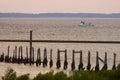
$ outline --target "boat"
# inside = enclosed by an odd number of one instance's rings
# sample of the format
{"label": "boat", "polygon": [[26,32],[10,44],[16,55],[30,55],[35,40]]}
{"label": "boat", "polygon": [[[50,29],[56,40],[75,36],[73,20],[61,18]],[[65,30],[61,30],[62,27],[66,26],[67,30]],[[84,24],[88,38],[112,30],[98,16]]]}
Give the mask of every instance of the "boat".
{"label": "boat", "polygon": [[79,26],[84,27],[91,26],[95,26],[91,23],[87,23],[83,21],[81,21],[79,25]]}

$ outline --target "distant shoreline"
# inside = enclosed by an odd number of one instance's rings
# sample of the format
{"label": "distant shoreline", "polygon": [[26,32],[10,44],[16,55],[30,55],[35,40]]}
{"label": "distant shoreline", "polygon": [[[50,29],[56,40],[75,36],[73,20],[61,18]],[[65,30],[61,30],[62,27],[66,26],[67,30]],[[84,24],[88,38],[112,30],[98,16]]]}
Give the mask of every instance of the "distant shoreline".
{"label": "distant shoreline", "polygon": [[36,14],[22,13],[0,13],[0,18],[120,18],[120,13],[113,13],[109,14],[101,13],[44,13]]}

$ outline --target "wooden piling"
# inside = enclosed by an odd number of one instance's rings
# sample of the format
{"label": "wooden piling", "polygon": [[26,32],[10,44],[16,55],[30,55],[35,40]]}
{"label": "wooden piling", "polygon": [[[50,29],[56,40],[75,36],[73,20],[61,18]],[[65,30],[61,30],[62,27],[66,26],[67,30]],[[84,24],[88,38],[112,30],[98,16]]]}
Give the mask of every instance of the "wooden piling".
{"label": "wooden piling", "polygon": [[40,47],[38,52],[39,56],[39,65],[41,65],[41,58]]}
{"label": "wooden piling", "polygon": [[7,56],[9,57],[10,46],[8,46],[8,52]]}
{"label": "wooden piling", "polygon": [[52,48],[50,51],[50,61],[52,58]]}
{"label": "wooden piling", "polygon": [[52,56],[52,48],[50,51],[50,64],[49,62],[50,68],[53,67],[53,63]]}
{"label": "wooden piling", "polygon": [[67,50],[65,48],[65,54],[64,65],[64,69],[65,71],[68,67],[66,66],[68,66],[67,55]]}
{"label": "wooden piling", "polygon": [[44,56],[43,63],[43,67],[46,67],[47,65],[48,60],[47,59],[47,49],[45,47],[44,52]]}
{"label": "wooden piling", "polygon": [[13,52],[12,63],[15,63],[15,50],[13,50]]}
{"label": "wooden piling", "polygon": [[22,45],[20,51],[21,49],[21,55],[20,62],[23,63],[23,50]]}
{"label": "wooden piling", "polygon": [[114,57],[112,70],[116,70],[116,53],[113,54]]}
{"label": "wooden piling", "polygon": [[31,63],[34,64],[34,47],[32,47],[31,59]]}
{"label": "wooden piling", "polygon": [[40,49],[39,47],[37,51],[37,55],[36,66],[42,65],[41,64],[41,57],[40,53]]}
{"label": "wooden piling", "polygon": [[78,70],[84,70],[83,66],[82,55],[82,51],[80,51],[80,59],[78,67]]}
{"label": "wooden piling", "polygon": [[100,69],[99,70],[99,65],[98,54],[98,50],[96,53],[96,62],[95,71],[99,71]]}
{"label": "wooden piling", "polygon": [[20,59],[21,47],[19,47],[18,58],[18,59],[17,63],[20,64]]}
{"label": "wooden piling", "polygon": [[8,46],[8,51],[6,52],[8,52],[6,56],[5,57],[5,62],[11,62],[11,57],[9,57],[10,46]]}
{"label": "wooden piling", "polygon": [[30,58],[29,56],[30,62],[29,62],[31,66],[32,62],[31,60],[32,52],[32,29],[30,32]]}
{"label": "wooden piling", "polygon": [[107,70],[108,66],[107,65],[107,52],[105,52],[104,64],[103,68],[101,69],[103,70]]}
{"label": "wooden piling", "polygon": [[26,47],[26,62],[28,63],[29,62],[28,53],[28,47]]}
{"label": "wooden piling", "polygon": [[29,59],[28,58],[28,47],[26,45],[26,56],[24,61],[24,65],[28,64]]}
{"label": "wooden piling", "polygon": [[0,62],[3,62],[4,60],[4,52],[0,57]]}
{"label": "wooden piling", "polygon": [[90,59],[91,61],[90,56],[90,51],[88,51],[88,60],[87,69],[89,72],[91,68],[91,64]]}
{"label": "wooden piling", "polygon": [[74,53],[75,51],[73,49],[73,53],[72,60],[71,69],[74,70],[75,68],[75,64]]}
{"label": "wooden piling", "polygon": [[15,64],[17,61],[17,46],[15,46]]}
{"label": "wooden piling", "polygon": [[57,61],[56,64],[58,70],[61,66],[60,55],[60,50],[58,49],[57,57]]}
{"label": "wooden piling", "polygon": [[19,47],[18,58],[17,64],[18,62],[18,64],[23,63],[23,53],[22,46]]}

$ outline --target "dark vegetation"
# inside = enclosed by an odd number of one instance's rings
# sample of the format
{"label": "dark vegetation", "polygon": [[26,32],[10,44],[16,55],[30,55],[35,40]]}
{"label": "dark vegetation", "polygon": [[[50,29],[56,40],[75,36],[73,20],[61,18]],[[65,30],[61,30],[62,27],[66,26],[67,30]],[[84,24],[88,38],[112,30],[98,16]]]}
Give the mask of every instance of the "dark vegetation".
{"label": "dark vegetation", "polygon": [[55,72],[51,71],[45,74],[42,74],[40,73],[37,75],[32,79],[29,78],[29,74],[25,74],[17,77],[16,74],[16,72],[12,69],[8,69],[5,74],[2,78],[2,80],[120,80],[120,64],[118,65],[116,70],[104,70],[96,72],[92,71],[93,72],[87,71],[75,71],[73,75],[71,76],[67,76],[67,74],[66,74],[62,71],[54,74],[54,73]]}

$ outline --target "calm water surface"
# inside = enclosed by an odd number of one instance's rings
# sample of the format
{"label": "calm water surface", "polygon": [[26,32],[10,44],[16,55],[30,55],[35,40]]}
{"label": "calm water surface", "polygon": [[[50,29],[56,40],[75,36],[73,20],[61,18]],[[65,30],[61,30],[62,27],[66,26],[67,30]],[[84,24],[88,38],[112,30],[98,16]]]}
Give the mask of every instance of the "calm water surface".
{"label": "calm water surface", "polygon": [[[85,40],[98,41],[96,40],[103,41],[120,41],[120,19],[91,19],[71,18],[59,18],[61,19],[55,18],[10,18],[3,18],[1,19],[0,20],[0,39],[23,39],[28,40],[29,38],[29,31],[32,30],[33,30],[33,39],[36,40]],[[33,43],[33,45],[35,48],[35,58],[36,56],[36,52],[38,48],[41,48],[41,56],[43,56],[43,52],[44,48],[47,48],[48,55],[48,59],[49,61],[50,49],[53,49],[53,55],[54,65],[52,69],[48,68],[50,67],[43,68],[42,66],[38,67],[34,66],[36,65],[31,66],[27,65],[25,66],[22,64],[18,65],[20,64],[2,63],[1,61],[0,66],[0,76],[3,76],[5,72],[5,70],[9,67],[13,68],[17,73],[19,75],[27,73],[30,73],[30,77],[32,78],[37,74],[40,72],[44,73],[49,71],[52,70],[58,71],[63,70],[63,66],[62,66],[60,70],[56,70],[56,63],[57,49],[61,49],[62,50],[67,49],[68,61],[68,70],[66,71],[68,74],[71,69],[72,55],[72,50],[80,51],[81,49],[83,52],[83,62],[85,67],[87,64],[87,56],[89,49],[91,52],[91,61],[92,67],[94,67],[96,62],[96,51],[98,51],[101,58],[104,59],[104,53],[107,52],[108,54],[107,59],[108,57],[108,68],[111,69],[113,64],[113,53],[116,53],[117,55],[117,59],[116,63],[119,64],[120,62],[120,44],[93,44],[75,43],[76,44],[70,43]],[[0,54],[4,53],[7,54],[7,48],[9,44],[10,46],[10,55],[12,56],[13,51],[15,47],[16,44],[19,48],[19,46],[23,46],[23,54],[25,58],[25,49],[27,45],[29,48],[29,43],[8,43],[0,42]],[[87,23],[91,23],[95,25],[93,26],[81,27],[79,26],[80,22],[80,21],[84,21]],[[79,54],[75,54],[76,68],[77,69],[78,69],[79,59]],[[64,53],[61,53],[61,61],[62,65],[63,65],[64,57]],[[100,67],[104,66],[102,65],[104,64],[100,62]]]}

